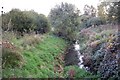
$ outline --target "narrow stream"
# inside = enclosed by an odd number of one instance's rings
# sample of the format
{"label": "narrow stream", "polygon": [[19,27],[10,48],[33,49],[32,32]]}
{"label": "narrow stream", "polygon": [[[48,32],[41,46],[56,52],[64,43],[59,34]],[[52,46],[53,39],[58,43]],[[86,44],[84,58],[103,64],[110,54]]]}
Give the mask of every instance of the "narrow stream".
{"label": "narrow stream", "polygon": [[86,71],[86,67],[84,67],[83,63],[83,59],[81,58],[85,57],[80,53],[80,44],[79,46],[78,41],[75,42],[75,43],[68,47],[68,50],[66,51],[65,58],[65,66],[73,65],[77,65],[80,67],[78,68],[85,69]]}
{"label": "narrow stream", "polygon": [[84,67],[83,62],[83,58],[82,60],[83,56],[80,52],[80,44],[79,46],[78,41],[76,41],[74,45],[74,49],[77,53],[77,54],[79,61],[78,65],[82,70]]}

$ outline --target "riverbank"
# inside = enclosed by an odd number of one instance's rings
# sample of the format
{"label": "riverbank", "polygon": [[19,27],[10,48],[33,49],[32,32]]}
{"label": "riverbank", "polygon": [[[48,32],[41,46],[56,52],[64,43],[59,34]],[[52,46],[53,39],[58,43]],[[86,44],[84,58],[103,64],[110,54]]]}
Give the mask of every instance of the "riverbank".
{"label": "riverbank", "polygon": [[[48,34],[41,35],[27,34],[22,37],[19,37],[13,33],[6,32],[6,33],[2,34],[4,35],[3,40],[3,48],[5,51],[5,52],[3,52],[3,55],[5,58],[3,58],[4,62],[3,60],[3,78],[71,78],[69,77],[76,78],[85,78],[90,76],[91,77],[97,77],[87,72],[85,70],[81,69],[77,66],[76,65],[78,64],[77,57],[77,53],[72,49],[72,45],[70,49],[70,46],[69,46],[67,41],[56,36]],[[6,58],[9,54],[12,57]],[[73,63],[71,66],[71,62]],[[4,55],[4,54],[8,54],[6,55]],[[19,49],[19,53],[18,51]]]}
{"label": "riverbank", "polygon": [[[16,46],[21,49],[21,51],[20,55],[22,55],[24,62],[23,62],[24,64],[19,67],[18,66],[13,68],[11,67],[10,66],[14,66],[14,64],[10,64],[9,63],[9,67],[8,64],[4,67],[3,72],[3,77],[6,78],[22,78],[20,77],[29,78],[51,78],[58,77],[56,76],[62,77],[61,73],[58,73],[59,66],[63,66],[62,54],[63,54],[65,49],[66,49],[65,47],[67,46],[66,42],[62,39],[54,36],[45,34],[46,35],[37,35],[37,38],[40,38],[38,42],[37,39],[35,39],[33,35],[25,36],[19,39],[14,38],[10,41],[15,45],[13,46]],[[33,42],[32,41],[32,39],[34,39]],[[33,44],[34,41],[35,44]],[[62,69],[61,72],[63,72]],[[60,57],[61,55],[61,59]],[[37,42],[39,43],[36,43]],[[19,62],[18,63],[19,65]]]}

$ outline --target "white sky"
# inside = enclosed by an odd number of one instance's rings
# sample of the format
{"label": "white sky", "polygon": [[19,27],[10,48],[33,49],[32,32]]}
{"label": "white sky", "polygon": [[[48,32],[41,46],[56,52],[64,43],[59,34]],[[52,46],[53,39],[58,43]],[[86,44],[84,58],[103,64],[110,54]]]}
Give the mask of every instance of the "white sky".
{"label": "white sky", "polygon": [[35,11],[39,13],[45,14],[47,16],[49,13],[52,7],[53,9],[56,4],[60,4],[61,2],[65,2],[74,4],[81,12],[83,12],[83,8],[85,4],[92,5],[95,7],[97,7],[97,5],[99,1],[100,0],[0,0],[0,11],[3,9],[1,7],[3,6],[4,7],[3,11],[6,12],[10,11],[12,8],[19,8],[21,10],[29,10],[33,9]]}

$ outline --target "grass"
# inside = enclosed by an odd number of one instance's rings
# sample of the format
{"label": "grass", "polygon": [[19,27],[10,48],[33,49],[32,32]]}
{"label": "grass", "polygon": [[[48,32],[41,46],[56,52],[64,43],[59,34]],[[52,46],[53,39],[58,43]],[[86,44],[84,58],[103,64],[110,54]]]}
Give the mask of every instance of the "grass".
{"label": "grass", "polygon": [[68,66],[64,68],[64,74],[65,78],[69,77],[70,71],[71,70],[75,71],[74,72],[74,74],[73,78],[78,79],[76,78],[80,79],[78,78],[82,79],[89,78],[91,80],[98,80],[99,76],[100,75],[94,75],[89,72],[88,72],[83,69],[81,69],[77,66]]}
{"label": "grass", "polygon": [[[13,69],[11,68],[7,68],[3,69],[3,77],[6,78],[12,78],[10,77],[19,78],[23,77],[26,78],[48,78],[52,77],[52,78],[57,76],[54,72],[54,65],[57,64],[56,59],[55,61],[55,57],[61,54],[63,54],[64,51],[66,46],[66,42],[62,39],[54,36],[49,35],[45,35],[44,39],[35,45],[30,46],[29,44],[29,47],[31,48],[27,49],[23,49],[22,53],[25,63],[21,68],[17,68],[17,67]],[[17,39],[12,40],[14,41],[13,43],[18,46],[21,47],[22,39],[17,40]]]}
{"label": "grass", "polygon": [[[7,39],[20,49],[22,53],[20,54],[23,56],[24,64],[21,65],[21,67],[13,67],[15,68],[5,67],[3,70],[3,78],[67,78],[69,74],[68,73],[71,68],[75,70],[75,74],[74,78],[84,78],[89,77],[91,78],[96,77],[94,78],[98,77],[95,75],[89,74],[91,73],[84,71],[86,70],[79,69],[79,67],[73,66],[67,67],[65,66],[64,68],[64,53],[66,49],[68,42],[60,38],[53,35],[47,34],[41,35],[37,35],[37,38],[33,36],[36,36],[34,35],[25,35],[24,37],[20,37],[18,40],[16,37],[17,36],[12,33],[7,33],[7,31],[4,35],[4,40],[8,40]],[[11,64],[9,64],[13,66],[15,65]],[[13,37],[10,37],[11,36]]]}

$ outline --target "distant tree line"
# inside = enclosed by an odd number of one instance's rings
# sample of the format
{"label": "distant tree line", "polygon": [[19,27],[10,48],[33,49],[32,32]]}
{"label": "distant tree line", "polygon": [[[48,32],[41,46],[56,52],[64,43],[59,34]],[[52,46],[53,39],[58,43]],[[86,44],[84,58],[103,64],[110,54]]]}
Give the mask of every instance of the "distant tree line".
{"label": "distant tree line", "polygon": [[22,11],[18,9],[12,9],[10,12],[3,14],[3,20],[2,25],[3,23],[2,29],[5,31],[14,31],[22,33],[24,32],[28,33],[32,31],[34,31],[37,33],[44,33],[48,32],[52,29],[53,29],[53,33],[58,36],[60,36],[68,40],[72,41],[77,39],[79,34],[78,34],[81,29],[86,28],[93,26],[97,26],[110,23],[119,23],[120,21],[120,11],[119,2],[116,2],[110,3],[103,2],[98,5],[97,9],[92,6],[86,5],[84,7],[84,14],[81,14],[80,10],[79,9],[75,7],[75,5],[67,3],[62,3],[59,5],[57,5],[53,8],[51,10],[48,16],[46,17],[45,15],[36,13],[37,12],[30,10],[32,11]]}
{"label": "distant tree line", "polygon": [[61,3],[60,5],[56,5],[56,7],[52,9],[51,10],[49,16],[48,14],[48,18],[51,24],[54,29],[54,31],[53,32],[59,36],[61,36],[69,40],[72,40],[73,41],[77,39],[80,31],[81,29],[91,27],[93,25],[98,25],[96,26],[103,24],[104,24],[104,19],[103,21],[100,17],[96,17],[97,13],[95,8],[93,6],[85,5],[84,10],[84,14],[81,14],[79,9],[74,6],[76,5],[65,3]]}
{"label": "distant tree line", "polygon": [[71,40],[77,39],[79,34],[78,34],[81,29],[86,28],[93,26],[95,26],[99,27],[99,25],[110,24],[112,24],[119,23],[120,19],[120,15],[119,17],[120,11],[119,2],[116,2],[110,3],[103,2],[101,3],[97,6],[97,9],[91,5],[92,6],[86,5],[84,7],[84,14],[81,14],[79,9],[78,11],[78,7],[77,9],[73,4],[63,3],[59,4],[61,5],[56,5],[56,7],[52,9],[51,10],[49,15],[48,18],[51,24],[54,29],[54,31],[53,32],[58,35],[68,39]]}

